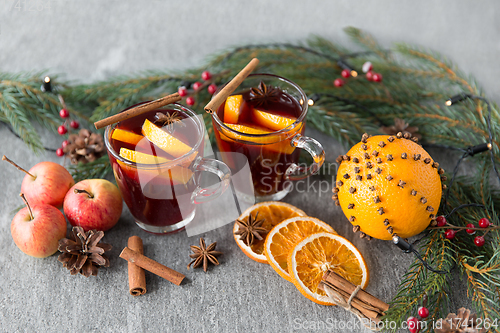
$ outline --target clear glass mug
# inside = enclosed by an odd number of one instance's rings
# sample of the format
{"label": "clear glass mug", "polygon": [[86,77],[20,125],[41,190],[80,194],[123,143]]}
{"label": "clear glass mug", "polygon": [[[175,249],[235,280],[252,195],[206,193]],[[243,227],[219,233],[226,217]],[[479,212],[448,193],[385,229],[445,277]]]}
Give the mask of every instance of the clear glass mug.
{"label": "clear glass mug", "polygon": [[[105,143],[115,178],[124,200],[139,227],[151,233],[164,234],[181,230],[194,218],[196,205],[217,198],[228,188],[230,181],[230,170],[223,162],[203,157],[204,139],[204,125],[196,114],[185,106],[175,103],[107,127],[104,135]],[[131,140],[127,133],[120,139],[119,130],[131,131],[140,134],[142,124],[147,119],[152,122],[157,112],[172,115],[175,111],[182,121],[174,123],[175,128],[172,136],[189,143],[190,150],[181,156],[173,159],[168,159],[161,156],[162,150],[150,143],[145,137],[134,144],[126,143]],[[127,149],[147,154],[150,160],[145,163],[137,163],[125,158],[120,155],[120,149]],[[200,171],[208,172],[216,175],[219,180],[216,184],[206,188],[200,186]]]}
{"label": "clear glass mug", "polygon": [[[295,121],[281,130],[269,130],[263,134],[238,131],[240,129],[223,122],[224,102],[217,112],[212,113],[212,121],[217,144],[221,158],[230,168],[234,175],[245,167],[246,162],[250,169],[253,186],[253,193],[244,188],[235,186],[237,191],[248,200],[262,201],[281,200],[292,190],[292,181],[303,179],[317,172],[324,162],[325,156],[323,148],[319,142],[304,135],[308,105],[308,100],[302,89],[296,84],[282,77],[270,74],[253,74],[248,76],[232,95],[247,94],[251,88],[258,87],[261,81],[267,86],[278,87],[285,93],[281,98],[280,102],[292,103],[297,109],[297,117]],[[311,155],[313,162],[309,165],[299,165],[298,161],[301,149],[305,150]],[[246,128],[262,128],[261,124],[245,123]]]}

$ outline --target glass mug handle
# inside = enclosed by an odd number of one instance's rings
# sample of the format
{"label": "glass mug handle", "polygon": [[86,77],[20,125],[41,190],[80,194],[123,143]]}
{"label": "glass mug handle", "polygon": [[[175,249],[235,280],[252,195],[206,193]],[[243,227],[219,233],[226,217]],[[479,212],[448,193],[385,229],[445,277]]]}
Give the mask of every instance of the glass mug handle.
{"label": "glass mug handle", "polygon": [[231,173],[229,167],[224,163],[218,160],[200,157],[197,157],[192,165],[191,169],[194,171],[203,171],[212,173],[216,175],[220,180],[219,184],[215,189],[205,188],[200,187],[198,184],[191,196],[191,201],[196,204],[204,203],[217,198],[227,189],[230,183]]}
{"label": "glass mug handle", "polygon": [[313,163],[307,167],[303,167],[296,165],[298,164],[293,163],[288,167],[285,173],[285,179],[290,180],[300,180],[308,177],[318,172],[320,168],[323,164],[325,159],[325,153],[323,148],[321,144],[315,139],[297,134],[292,138],[291,143],[292,146],[306,150],[310,154],[313,159]]}

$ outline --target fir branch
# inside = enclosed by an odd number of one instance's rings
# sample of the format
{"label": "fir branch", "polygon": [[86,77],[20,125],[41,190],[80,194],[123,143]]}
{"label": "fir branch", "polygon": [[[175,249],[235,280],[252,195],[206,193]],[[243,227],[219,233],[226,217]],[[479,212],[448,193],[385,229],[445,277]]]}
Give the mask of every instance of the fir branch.
{"label": "fir branch", "polygon": [[72,165],[68,168],[73,177],[76,183],[85,179],[106,178],[110,174],[112,170],[108,155],[107,154],[102,156],[98,159],[94,161],[86,163],[80,163],[76,165]]}

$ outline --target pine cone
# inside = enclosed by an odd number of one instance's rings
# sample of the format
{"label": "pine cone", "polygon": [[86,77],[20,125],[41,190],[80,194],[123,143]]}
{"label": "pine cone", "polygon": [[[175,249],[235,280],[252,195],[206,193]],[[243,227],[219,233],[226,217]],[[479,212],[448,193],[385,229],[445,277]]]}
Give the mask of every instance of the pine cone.
{"label": "pine cone", "polygon": [[422,136],[418,133],[418,127],[412,126],[411,126],[402,119],[398,118],[395,118],[394,121],[395,124],[391,126],[385,127],[387,126],[383,126],[379,129],[384,133],[390,135],[395,135],[400,132],[404,135],[406,133],[408,133],[414,137],[421,139]]}
{"label": "pine cone", "polygon": [[486,333],[484,322],[481,322],[480,329],[476,328],[479,324],[477,322],[477,318],[476,314],[471,314],[470,310],[463,308],[458,309],[458,314],[451,313],[444,319],[439,319],[435,324],[435,333]]}
{"label": "pine cone", "polygon": [[58,250],[63,253],[59,255],[58,259],[70,272],[72,276],[79,273],[87,277],[91,275],[97,275],[97,271],[100,266],[109,267],[109,260],[104,254],[104,252],[108,251],[113,247],[109,244],[99,243],[104,235],[103,231],[92,230],[85,232],[83,228],[78,226],[73,227],[70,237],[59,240]]}
{"label": "pine cone", "polygon": [[104,142],[102,136],[96,133],[93,133],[86,129],[81,129],[78,135],[74,134],[71,134],[68,139],[68,144],[63,149],[64,153],[70,158],[72,164],[77,164],[80,162],[84,163],[91,162],[95,160],[103,155],[105,151],[105,147]]}

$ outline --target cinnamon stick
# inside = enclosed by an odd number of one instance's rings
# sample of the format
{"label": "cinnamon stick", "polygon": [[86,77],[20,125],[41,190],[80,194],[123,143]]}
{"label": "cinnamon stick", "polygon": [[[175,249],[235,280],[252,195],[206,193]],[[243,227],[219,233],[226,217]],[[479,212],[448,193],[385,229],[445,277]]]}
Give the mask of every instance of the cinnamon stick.
{"label": "cinnamon stick", "polygon": [[[323,280],[327,285],[331,285],[340,290],[348,294],[349,296],[353,293],[357,286],[343,278],[332,270],[328,270],[323,276]],[[389,309],[389,305],[381,300],[375,297],[363,290],[360,290],[357,294],[355,298],[364,303],[374,308],[379,309],[381,313],[386,311]]]}
{"label": "cinnamon stick", "polygon": [[177,93],[175,93],[156,100],[143,104],[109,117],[101,120],[94,123],[97,130],[104,127],[136,116],[156,109],[169,104],[180,101],[183,98]]}
{"label": "cinnamon stick", "polygon": [[[145,274],[144,269],[140,267],[133,263],[129,262],[128,265],[129,291],[132,296],[138,296],[142,295],[146,293],[146,285]],[[141,254],[143,254],[143,243],[141,238],[137,236],[131,236],[128,240],[128,248]]]}
{"label": "cinnamon stick", "polygon": [[211,114],[215,112],[222,104],[237,88],[250,73],[255,69],[259,62],[258,58],[253,58],[231,81],[227,83],[224,87],[204,108],[206,112]]}
{"label": "cinnamon stick", "polygon": [[130,262],[171,282],[179,286],[185,277],[184,275],[153,260],[127,247],[125,247],[121,253],[120,257]]}

